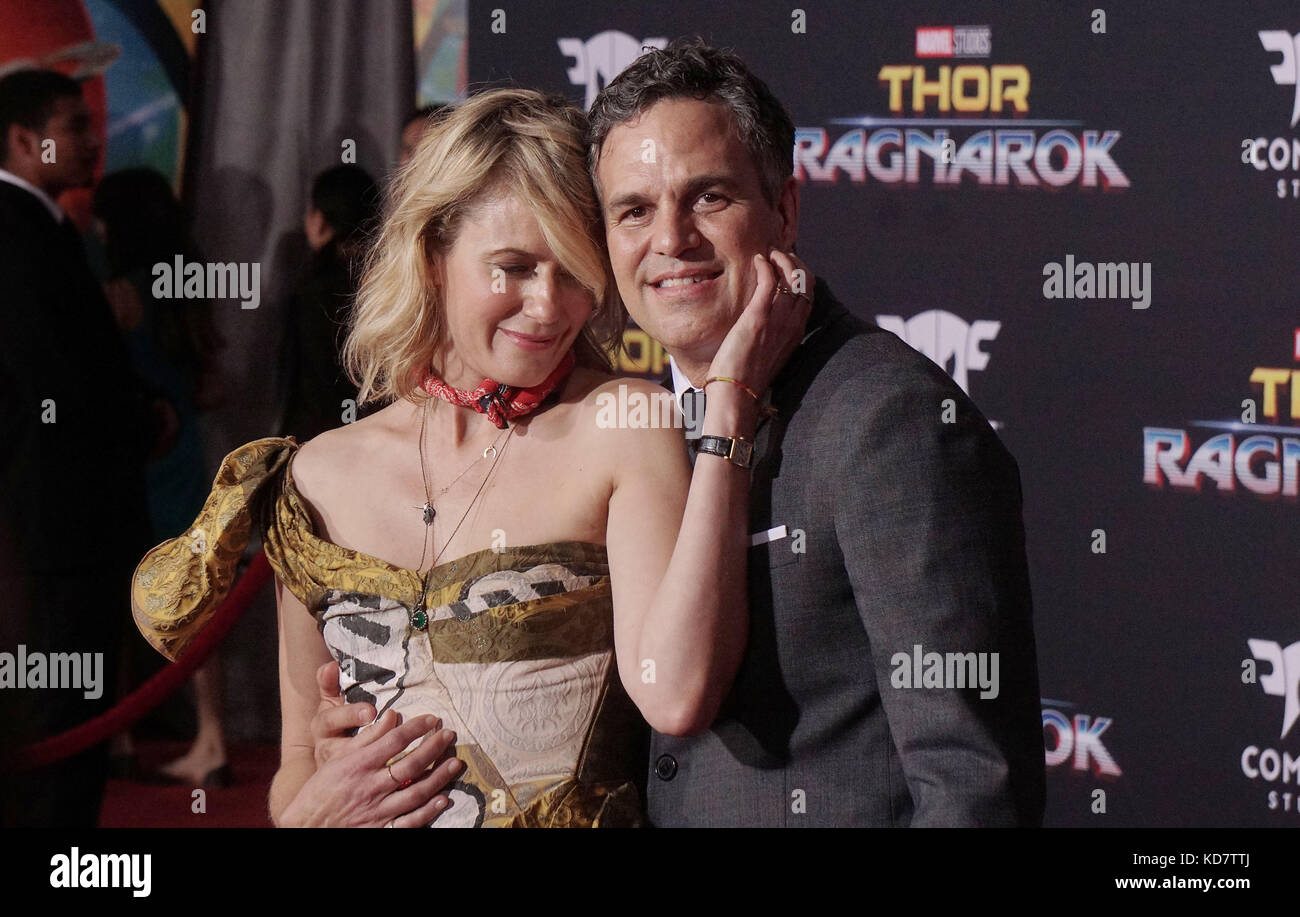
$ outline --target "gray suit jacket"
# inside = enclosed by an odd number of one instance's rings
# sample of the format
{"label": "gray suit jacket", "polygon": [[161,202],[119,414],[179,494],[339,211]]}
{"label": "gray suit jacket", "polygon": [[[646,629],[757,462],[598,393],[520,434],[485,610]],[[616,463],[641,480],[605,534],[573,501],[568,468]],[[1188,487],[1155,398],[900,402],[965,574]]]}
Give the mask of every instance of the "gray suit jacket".
{"label": "gray suit jacket", "polygon": [[[757,434],[751,496],[751,533],[785,525],[786,536],[750,549],[748,589],[751,621],[747,652],[724,708],[708,733],[684,739],[653,734],[647,792],[649,820],[659,826],[774,826],[1041,825],[1044,802],[1044,759],[1037,671],[1017,465],[981,413],[943,370],[892,334],[849,315],[819,280],[808,336],[772,386],[778,418],[764,422]],[[998,653],[997,696],[981,700],[979,688],[909,686],[916,657],[937,676],[930,654]],[[943,423],[946,398],[952,400],[953,422]]]}

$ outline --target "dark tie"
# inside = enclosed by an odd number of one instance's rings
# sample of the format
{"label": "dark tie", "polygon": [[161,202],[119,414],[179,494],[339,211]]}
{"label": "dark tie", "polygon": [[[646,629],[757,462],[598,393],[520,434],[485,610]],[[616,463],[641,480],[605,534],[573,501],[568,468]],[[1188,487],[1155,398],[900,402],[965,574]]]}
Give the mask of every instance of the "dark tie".
{"label": "dark tie", "polygon": [[703,390],[691,387],[683,391],[681,397],[688,457],[693,468],[696,454],[691,446],[698,438],[698,434],[702,426],[705,412],[706,396]]}

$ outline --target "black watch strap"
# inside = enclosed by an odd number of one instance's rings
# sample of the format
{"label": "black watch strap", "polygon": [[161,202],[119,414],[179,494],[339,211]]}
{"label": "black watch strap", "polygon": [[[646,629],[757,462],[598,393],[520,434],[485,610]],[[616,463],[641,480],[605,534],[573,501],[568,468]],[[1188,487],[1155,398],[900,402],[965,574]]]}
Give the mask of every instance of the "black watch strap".
{"label": "black watch strap", "polygon": [[711,454],[725,459],[742,468],[747,469],[751,468],[753,453],[753,444],[740,437],[733,438],[710,435],[703,435],[694,442],[697,453]]}

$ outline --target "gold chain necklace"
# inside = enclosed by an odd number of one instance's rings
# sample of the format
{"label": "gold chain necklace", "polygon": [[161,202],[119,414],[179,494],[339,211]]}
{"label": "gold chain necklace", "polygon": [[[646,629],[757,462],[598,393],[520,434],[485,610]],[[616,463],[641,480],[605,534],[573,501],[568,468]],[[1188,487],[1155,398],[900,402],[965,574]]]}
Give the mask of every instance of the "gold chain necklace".
{"label": "gold chain necklace", "polygon": [[[425,526],[431,526],[436,515],[436,511],[433,505],[440,498],[483,458],[495,457],[497,453],[497,442],[501,442],[501,437],[485,448],[480,457],[476,458],[449,483],[440,490],[436,497],[431,495],[431,490],[426,470],[424,456],[425,423],[427,419],[429,400],[426,400],[422,414],[419,443],[419,448],[422,477],[426,498],[425,505],[413,508],[422,510]],[[423,550],[420,565],[423,566]]]}

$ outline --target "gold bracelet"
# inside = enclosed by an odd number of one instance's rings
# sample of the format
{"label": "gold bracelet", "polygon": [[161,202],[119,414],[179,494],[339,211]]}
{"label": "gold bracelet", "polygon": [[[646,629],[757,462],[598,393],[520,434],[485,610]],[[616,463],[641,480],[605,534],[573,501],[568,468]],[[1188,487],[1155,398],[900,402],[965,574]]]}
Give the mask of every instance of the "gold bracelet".
{"label": "gold bracelet", "polygon": [[731,377],[717,376],[706,378],[703,388],[712,382],[717,381],[722,381],[730,383],[739,387],[749,394],[756,401],[761,401],[760,397],[751,389],[743,383]]}

